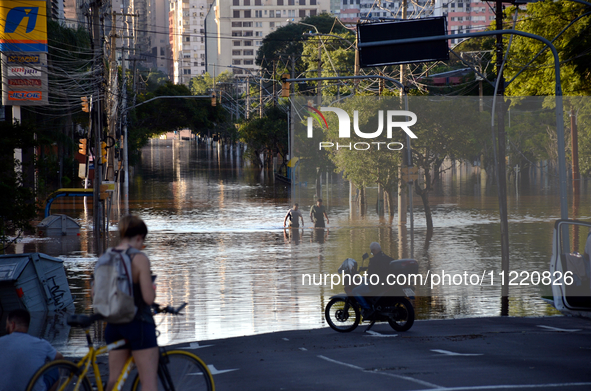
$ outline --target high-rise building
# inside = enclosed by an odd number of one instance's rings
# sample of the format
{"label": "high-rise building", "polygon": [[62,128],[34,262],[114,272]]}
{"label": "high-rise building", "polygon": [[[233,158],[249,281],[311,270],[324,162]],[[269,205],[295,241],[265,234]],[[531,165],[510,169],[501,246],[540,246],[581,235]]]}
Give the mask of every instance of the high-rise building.
{"label": "high-rise building", "polygon": [[170,2],[169,23],[169,40],[171,48],[171,57],[172,65],[170,68],[172,72],[168,75],[177,84],[188,84],[192,77],[205,73],[205,18],[208,11],[208,0],[173,0]]}
{"label": "high-rise building", "polygon": [[169,0],[150,0],[148,4],[148,17],[149,31],[150,53],[148,59],[151,63],[151,67],[168,74],[169,42]]}
{"label": "high-rise building", "polygon": [[331,0],[214,0],[207,18],[207,60],[209,73],[220,72],[231,69],[234,74],[244,75],[255,74],[259,71],[255,63],[256,54],[265,36],[288,23],[288,20],[296,22],[306,17],[330,12]]}
{"label": "high-rise building", "polygon": [[[466,33],[483,30],[495,20],[495,3],[478,0],[456,0],[445,4],[444,9],[447,14],[448,30],[448,34],[455,34]],[[449,44],[457,44],[465,39],[452,39]]]}

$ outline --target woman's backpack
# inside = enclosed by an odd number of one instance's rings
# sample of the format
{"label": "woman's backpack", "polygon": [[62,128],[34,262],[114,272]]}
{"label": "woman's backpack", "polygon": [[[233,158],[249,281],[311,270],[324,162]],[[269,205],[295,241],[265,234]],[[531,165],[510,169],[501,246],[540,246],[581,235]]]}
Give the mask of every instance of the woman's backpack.
{"label": "woman's backpack", "polygon": [[137,308],[134,302],[133,289],[133,281],[130,254],[139,253],[138,249],[130,248],[127,251],[110,248],[98,259],[95,267],[94,276],[94,288],[93,307],[95,313],[104,316],[106,321],[114,324],[131,322],[134,318],[137,311]]}

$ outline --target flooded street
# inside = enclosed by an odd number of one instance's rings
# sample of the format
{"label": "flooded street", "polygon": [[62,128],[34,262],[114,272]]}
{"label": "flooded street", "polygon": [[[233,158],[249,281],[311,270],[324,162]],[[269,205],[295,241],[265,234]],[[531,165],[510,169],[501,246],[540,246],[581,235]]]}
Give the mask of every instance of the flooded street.
{"label": "flooded street", "polygon": [[[375,211],[377,189],[368,189],[368,213],[363,216],[349,214],[348,184],[333,173],[323,194],[330,221],[327,231],[313,232],[307,215],[312,202],[305,188],[297,200],[304,214],[306,229],[290,233],[282,229],[282,222],[291,201],[289,185],[274,181],[271,173],[261,171],[245,163],[235,149],[209,148],[191,141],[153,140],[143,149],[141,161],[130,185],[130,211],[144,219],[149,229],[145,250],[157,275],[157,302],[165,304],[189,303],[183,317],[159,317],[160,345],[254,334],[283,330],[325,327],[323,308],[331,294],[340,293],[341,288],[319,287],[301,287],[302,273],[334,273],[345,258],[352,257],[359,261],[371,242],[379,241],[385,253],[395,258],[414,256],[419,263],[421,273],[437,270],[451,273],[500,271],[501,255],[496,188],[487,185],[478,168],[461,165],[445,174],[441,181],[441,189],[430,197],[435,228],[432,237],[427,237],[420,197],[414,197],[414,238],[411,242],[409,229],[399,229],[397,221],[378,217]],[[522,178],[517,191],[513,181],[508,192],[511,270],[547,271],[552,248],[551,237],[554,222],[560,215],[556,177],[537,170],[537,174]],[[72,239],[40,239],[28,237],[16,246],[15,252],[43,252],[63,259],[78,312],[90,312],[90,278],[96,259],[93,254],[91,199],[85,204],[82,198],[61,198],[52,204],[52,214],[63,213],[77,220],[82,226],[80,237]],[[416,311],[418,319],[434,319],[455,317],[498,316],[501,309],[500,286],[478,286],[436,287],[431,291],[417,287]],[[549,287],[532,285],[511,287],[509,309],[510,316],[550,315],[558,313],[540,298],[551,294]],[[86,351],[81,330],[71,330],[68,338],[61,333],[53,343],[59,351],[70,354]],[[578,220],[589,220],[589,199],[581,199]],[[116,244],[116,222],[121,212],[114,209],[112,216],[110,245]],[[590,184],[582,182],[583,195]]]}

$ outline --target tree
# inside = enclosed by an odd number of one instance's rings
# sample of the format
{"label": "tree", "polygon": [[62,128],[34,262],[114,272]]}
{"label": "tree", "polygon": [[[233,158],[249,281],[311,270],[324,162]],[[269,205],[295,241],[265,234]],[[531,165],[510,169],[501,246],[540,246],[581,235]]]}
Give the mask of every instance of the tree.
{"label": "tree", "polygon": [[278,107],[271,107],[266,110],[265,116],[242,123],[239,127],[238,133],[241,141],[247,144],[248,147],[247,152],[251,158],[258,166],[262,167],[265,162],[260,161],[259,154],[266,153],[269,158],[274,155],[279,154],[284,158],[287,154],[288,139],[287,135],[288,131],[287,114]]}
{"label": "tree", "polygon": [[[205,74],[193,77],[189,82],[189,86],[190,90],[193,95],[205,95],[210,93],[208,92],[215,88],[214,85],[214,81],[210,74],[206,72]],[[229,71],[225,71],[215,76],[215,83],[233,83],[234,79],[233,73]]]}
{"label": "tree", "polygon": [[455,97],[455,99],[443,98],[437,99],[433,97],[415,97],[411,100],[410,109],[421,119],[411,128],[418,138],[412,140],[412,161],[422,171],[423,181],[415,181],[415,191],[421,198],[424,207],[427,229],[432,231],[433,223],[429,200],[429,195],[433,190],[435,181],[444,170],[442,166],[445,159],[462,160],[471,160],[479,154],[482,148],[483,141],[489,134],[487,126],[490,114],[479,111],[479,103],[477,98],[463,97]]}
{"label": "tree", "polygon": [[[301,56],[303,49],[302,43],[307,39],[303,34],[309,32],[315,33],[315,30],[309,26],[296,23],[290,23],[277,29],[266,36],[263,40],[262,46],[257,50],[256,64],[260,66],[268,74],[273,74],[273,65],[272,61],[282,56],[294,56],[298,58]],[[321,14],[302,19],[301,23],[314,25],[320,33],[344,33],[348,30],[340,24],[335,17],[327,14]],[[304,71],[304,67],[301,62],[296,64],[296,75]]]}
{"label": "tree", "polygon": [[[565,0],[554,2],[547,1],[528,4],[527,9],[519,19],[516,28],[522,31],[542,36],[550,40],[554,39],[565,28],[572,22],[579,18],[576,22],[566,29],[554,43],[559,54],[563,95],[591,95],[591,55],[589,34],[591,27],[591,15],[582,16],[589,11],[587,6]],[[509,59],[505,69],[505,76],[508,81],[519,72],[523,66],[527,65],[540,50],[545,49],[543,53],[528,66],[507,88],[507,95],[518,96],[553,96],[555,92],[555,83],[554,60],[551,52],[542,42],[525,37],[515,36],[511,45]]]}
{"label": "tree", "polygon": [[26,167],[14,158],[14,149],[27,149],[39,145],[39,141],[35,139],[35,127],[13,124],[9,121],[1,121],[0,126],[0,163],[0,251],[4,251],[8,246],[17,240],[23,230],[31,229],[30,221],[36,217],[37,212],[34,189],[25,185],[26,181]]}

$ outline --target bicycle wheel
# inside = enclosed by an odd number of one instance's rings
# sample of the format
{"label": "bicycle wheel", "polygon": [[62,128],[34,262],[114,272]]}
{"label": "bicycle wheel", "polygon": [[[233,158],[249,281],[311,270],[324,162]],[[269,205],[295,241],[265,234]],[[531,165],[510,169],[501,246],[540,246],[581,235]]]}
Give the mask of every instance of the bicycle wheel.
{"label": "bicycle wheel", "polygon": [[[165,368],[159,368],[158,375],[158,391],[168,391],[170,388],[164,385],[168,378],[172,381],[175,391],[206,391],[214,391],[215,389],[213,378],[206,365],[200,358],[193,354],[185,351],[178,350],[166,351],[161,359],[164,359],[166,363]],[[142,390],[139,380],[139,376],[135,377],[132,390]]]}
{"label": "bicycle wheel", "polygon": [[82,391],[93,391],[89,381],[86,377],[80,378],[81,369],[71,362],[66,360],[56,360],[46,364],[37,371],[28,384],[26,391],[43,391],[47,390],[64,391],[72,390],[79,384],[78,389]]}

